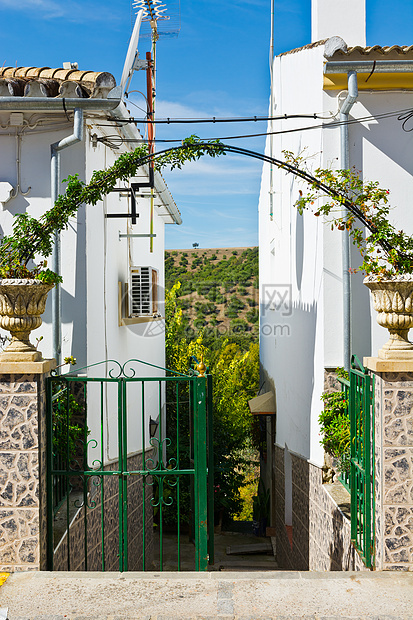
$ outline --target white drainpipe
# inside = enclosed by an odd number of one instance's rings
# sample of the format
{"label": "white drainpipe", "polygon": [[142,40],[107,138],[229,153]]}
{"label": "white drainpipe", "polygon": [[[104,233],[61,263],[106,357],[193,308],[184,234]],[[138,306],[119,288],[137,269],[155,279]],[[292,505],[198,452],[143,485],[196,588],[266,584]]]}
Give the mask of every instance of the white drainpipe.
{"label": "white drainpipe", "polygon": [[[74,123],[73,134],[51,145],[51,201],[53,206],[58,198],[60,181],[60,152],[64,149],[69,147],[83,140],[84,131],[83,118],[83,110],[79,108],[75,108],[74,113]],[[59,365],[62,362],[61,357],[61,288],[60,284],[56,284],[52,291],[52,310],[53,356]],[[61,276],[61,257],[60,234],[58,231],[55,235],[55,239],[52,256],[52,270]]]}
{"label": "white drainpipe", "polygon": [[[350,253],[349,234],[347,230],[343,231],[342,243],[343,284],[343,347],[344,367],[348,371],[350,367],[351,351],[351,298],[350,267]],[[350,168],[349,145],[349,136],[348,123],[349,113],[358,96],[357,71],[348,71],[348,94],[340,109],[340,165],[341,169],[346,170]],[[346,209],[343,207],[343,215],[346,215]]]}

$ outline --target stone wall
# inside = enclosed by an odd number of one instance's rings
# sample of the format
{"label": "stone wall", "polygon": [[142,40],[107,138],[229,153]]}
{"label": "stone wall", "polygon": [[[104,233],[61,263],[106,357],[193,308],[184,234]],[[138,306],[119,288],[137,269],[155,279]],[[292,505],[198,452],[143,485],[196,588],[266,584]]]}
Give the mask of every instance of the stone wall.
{"label": "stone wall", "polygon": [[[83,493],[73,494],[70,500],[72,505],[76,502],[82,506],[70,518],[69,536],[66,527],[61,532],[60,539],[55,541],[54,570],[89,571],[119,571],[119,475],[106,475],[101,477],[96,476],[89,480],[87,506],[83,501]],[[128,570],[136,571],[153,569],[153,511],[150,501],[152,497],[153,487],[147,483],[145,490],[145,562],[143,556],[143,480],[141,475],[127,476],[127,495],[128,499],[127,520],[128,550]],[[138,470],[142,468],[142,455],[135,455],[128,458],[128,471]],[[67,510],[64,503],[57,518],[66,519]],[[105,467],[105,471],[116,471],[119,463],[116,462]],[[149,451],[145,453],[146,459],[152,455]],[[104,550],[104,565],[102,561],[102,546]],[[68,554],[68,540],[70,541]]]}
{"label": "stone wall", "polygon": [[350,540],[350,521],[338,506],[322,481],[322,469],[291,453],[292,465],[292,544],[290,544],[291,530],[285,526],[285,490],[284,449],[276,445],[275,448],[273,465],[275,488],[274,507],[276,534],[277,561],[280,568],[292,570],[332,571],[353,570],[367,570],[362,561],[352,546]]}
{"label": "stone wall", "polygon": [[376,566],[378,570],[413,571],[413,372],[375,372],[375,465],[376,537]]}
{"label": "stone wall", "polygon": [[45,461],[46,456],[45,441],[45,374],[0,374],[0,571],[38,570],[45,568],[46,556],[46,535],[40,536],[40,532],[45,532],[46,514]]}

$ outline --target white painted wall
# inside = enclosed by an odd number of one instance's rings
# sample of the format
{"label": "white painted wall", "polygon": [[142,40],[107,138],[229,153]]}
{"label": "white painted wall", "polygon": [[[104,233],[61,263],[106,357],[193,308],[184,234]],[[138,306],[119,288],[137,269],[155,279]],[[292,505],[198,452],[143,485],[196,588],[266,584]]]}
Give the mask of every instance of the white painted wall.
{"label": "white painted wall", "polygon": [[329,38],[335,36],[339,36],[344,39],[349,46],[366,46],[366,4],[365,0],[312,0],[311,7],[311,18],[312,42]]}
{"label": "white painted wall", "polygon": [[[263,374],[275,386],[277,397],[276,443],[322,466],[323,452],[319,443],[318,417],[322,408],[320,397],[323,390],[324,368],[342,366],[343,345],[341,232],[333,231],[318,218],[309,213],[300,216],[293,205],[303,184],[277,168],[274,173],[274,219],[269,218],[269,166],[264,164],[259,205],[260,263],[260,345]],[[390,188],[391,204],[396,206],[390,216],[397,227],[413,232],[413,217],[409,198],[413,191],[413,132],[403,132],[397,116],[388,119],[374,120],[349,126],[350,164],[360,170],[366,179],[379,181],[381,187]],[[315,48],[277,57],[274,61],[276,115],[300,113],[307,114],[337,112],[339,93],[322,91],[323,45]],[[339,127],[328,128],[328,117],[323,128],[278,135],[274,139],[274,156],[281,158],[283,149],[297,153],[306,148],[308,168],[339,166]],[[362,274],[351,275],[352,297],[352,351],[360,357],[374,355],[388,338],[387,332],[376,323],[375,311],[371,309],[369,293],[362,283]],[[394,92],[362,92],[350,113],[355,119],[409,108],[412,93]],[[275,123],[274,130],[293,129],[321,123],[307,119],[302,121],[291,120]],[[291,314],[280,302],[288,292],[291,296]],[[360,263],[358,252],[352,248],[352,266],[357,267]],[[268,303],[271,297],[278,301],[278,308]]]}
{"label": "white painted wall", "polygon": [[[0,216],[1,233],[8,234],[12,233],[13,216],[24,211],[37,218],[45,211],[51,207],[50,186],[50,145],[72,133],[73,127],[64,117],[48,115],[50,125],[46,131],[40,132],[39,128],[32,131],[28,130],[23,134],[21,148],[21,186],[25,192],[30,185],[32,191],[26,196],[19,195],[5,204]],[[82,365],[86,360],[85,311],[79,300],[85,299],[85,251],[84,247],[85,225],[85,210],[81,207],[76,216],[72,218],[68,229],[62,233],[62,273],[64,280],[62,291],[63,314],[62,319],[62,341],[63,356],[74,355]],[[9,182],[15,187],[17,182],[15,137],[0,132],[0,180]],[[77,173],[84,179],[85,154],[83,145],[76,145],[61,153],[62,171],[62,180],[69,174]],[[45,357],[52,357],[51,295],[49,295],[42,326],[32,334],[32,343],[42,335],[43,339],[39,346]],[[7,126],[9,119],[9,113],[0,113],[0,125]],[[26,113],[25,118],[30,119],[33,124],[35,119],[44,118],[46,115],[36,115],[33,119],[33,113]],[[57,121],[62,129],[55,131],[50,131]],[[64,193],[65,184],[61,184],[61,193]],[[16,131],[11,127],[10,131],[13,135]]]}
{"label": "white painted wall", "polygon": [[[391,206],[390,221],[397,227],[413,235],[413,214],[411,205],[413,189],[413,132],[404,132],[401,123],[395,115],[387,119],[373,120],[356,125],[350,126],[350,164],[361,170],[365,180],[378,180],[381,187],[390,189],[389,202]],[[371,307],[371,299],[369,293],[362,284],[362,275],[358,274],[352,278],[353,306],[353,331],[352,336],[353,350],[359,354],[364,354],[360,349],[360,338],[367,347],[366,338],[361,330],[361,325],[357,319],[361,312],[366,314],[371,313],[371,327],[367,335],[370,341],[372,355],[377,355],[378,351],[389,338],[388,332],[376,323],[377,312]],[[377,92],[361,92],[351,113],[354,118],[362,118],[368,116],[377,116],[384,113],[411,108],[412,92],[401,92],[379,91]],[[353,250],[354,261],[358,261],[357,251]]]}
{"label": "white painted wall", "polygon": [[[127,219],[106,219],[104,213],[124,213],[128,211],[128,199],[113,193],[105,197],[103,202],[87,210],[87,351],[88,365],[107,359],[117,360],[121,365],[131,359],[140,360],[163,367],[165,358],[164,343],[164,320],[125,326],[118,326],[118,282],[129,282],[129,266],[150,266],[158,270],[161,295],[164,288],[164,223],[155,207],[153,251],[150,252],[149,238],[119,239],[119,234],[149,233],[150,217],[150,199],[140,199],[137,204],[139,217],[136,225],[129,224]],[[128,395],[131,405],[128,409],[128,452],[137,452],[142,444],[141,393],[137,385],[128,385]],[[120,153],[98,143],[96,149],[87,140],[87,176],[90,177],[94,169],[111,166]],[[145,386],[146,418],[144,425],[146,445],[149,446],[149,417],[157,418],[159,414],[158,383]],[[118,442],[117,425],[109,424],[110,432],[106,439],[109,461],[117,458]],[[105,390],[106,416],[117,416],[117,392],[109,385]],[[88,413],[93,434],[98,433],[100,428],[99,409],[96,399],[89,399],[90,404]],[[163,372],[142,364],[135,363],[124,370],[134,369],[137,374],[150,377],[163,375]],[[102,368],[95,369],[96,376],[101,376]],[[101,240],[100,244],[95,243],[97,239]],[[140,176],[145,176],[142,170]]]}
{"label": "white painted wall", "polygon": [[[124,213],[128,211],[128,200],[113,192],[95,206],[82,207],[71,220],[68,229],[62,233],[62,357],[73,355],[77,358],[77,368],[111,359],[123,364],[130,359],[141,360],[163,368],[165,361],[164,336],[164,319],[119,327],[118,304],[118,282],[129,282],[129,266],[151,266],[159,271],[159,298],[163,301],[164,283],[164,225],[172,220],[160,206],[155,207],[153,252],[150,252],[149,238],[131,239],[119,239],[119,233],[149,233],[150,219],[150,199],[138,199],[137,210],[140,216],[136,225],[129,224],[127,219],[105,219],[105,213]],[[50,115],[50,123],[60,122],[56,131],[50,126],[47,131],[28,130],[24,133],[21,151],[21,184],[24,190],[30,185],[30,194],[25,197],[21,195],[5,204],[7,208],[0,212],[0,232],[7,234],[12,232],[13,214],[26,211],[37,218],[51,206],[50,189],[50,145],[71,133],[73,128],[63,114]],[[93,119],[86,119],[85,140],[61,152],[61,179],[76,173],[88,183],[94,170],[110,167],[123,151],[133,149],[127,145],[117,151],[99,142],[96,148],[92,146],[91,136],[94,132],[101,136],[105,130],[94,123]],[[136,384],[128,385],[128,452],[133,453],[141,448],[142,426],[145,434],[145,446],[149,447],[149,417],[157,419],[164,406],[163,390],[156,381],[145,388],[145,414],[143,420],[141,387]],[[117,384],[107,384],[104,388],[104,418],[108,421],[109,433],[105,432],[104,461],[116,459],[118,446],[117,425]],[[11,136],[0,132],[0,180],[16,185],[16,159],[14,129],[10,129]],[[90,438],[100,442],[101,403],[100,384],[88,383],[88,425],[91,430]],[[52,357],[51,296],[50,294],[42,326],[32,334],[32,341],[43,335],[40,349],[45,357]],[[163,371],[136,362],[133,367],[137,375],[150,377],[163,376]],[[102,364],[89,371],[89,376],[102,377],[117,364]],[[3,127],[7,126],[10,113],[0,113],[0,122]],[[156,205],[169,198],[164,193],[156,198]],[[90,451],[91,460],[101,455],[91,446]],[[147,182],[146,172],[140,169],[137,175]],[[163,315],[164,309],[162,302],[158,309]],[[33,115],[29,113],[24,116],[33,120]],[[66,184],[62,184],[62,194]]]}
{"label": "white painted wall", "polygon": [[[318,402],[323,380],[322,361],[324,357],[324,318],[322,309],[324,296],[323,275],[324,229],[320,221],[306,212],[302,217],[291,207],[303,185],[295,177],[275,168],[274,173],[274,219],[270,222],[268,192],[268,169],[265,165],[260,198],[260,256],[261,312],[260,336],[261,360],[265,372],[274,379],[277,396],[276,442],[282,446],[287,445],[291,451],[313,459],[320,450],[312,445],[312,429],[316,423],[320,408]],[[276,58],[274,67],[276,115],[286,113],[312,114],[323,110],[322,93],[322,48],[315,48],[300,54],[291,54]],[[320,165],[322,156],[322,133],[320,129],[280,135],[274,138],[274,156],[282,160],[284,148],[297,154],[307,147],[305,153],[311,157],[311,165]],[[275,131],[319,124],[310,119],[276,122]],[[268,298],[272,293],[280,301],[287,293],[290,303],[289,308],[268,308]]]}

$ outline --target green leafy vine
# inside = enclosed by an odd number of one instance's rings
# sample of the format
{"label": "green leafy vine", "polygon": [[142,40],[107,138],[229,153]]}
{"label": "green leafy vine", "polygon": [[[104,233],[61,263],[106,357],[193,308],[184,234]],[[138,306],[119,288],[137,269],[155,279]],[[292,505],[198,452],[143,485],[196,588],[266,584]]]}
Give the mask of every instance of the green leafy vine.
{"label": "green leafy vine", "polygon": [[[361,270],[366,274],[374,274],[382,278],[400,274],[408,274],[413,272],[413,237],[401,230],[397,230],[390,222],[389,190],[380,188],[378,181],[363,181],[357,170],[337,170],[318,168],[310,172],[314,182],[309,183],[309,191],[299,191],[299,197],[295,204],[300,214],[307,209],[313,212],[315,216],[325,216],[331,225],[331,229],[347,230],[354,245],[359,249],[362,259],[362,263],[359,268],[351,271]],[[306,170],[306,163],[303,154],[297,156],[289,151],[283,151],[287,164]],[[365,225],[360,228],[360,222]],[[351,210],[347,207],[351,203]],[[367,235],[364,226],[368,229]]]}
{"label": "green leafy vine", "polygon": [[[143,145],[130,152],[122,154],[109,169],[94,172],[88,185],[80,180],[77,174],[68,176],[65,194],[59,196],[52,208],[37,219],[26,213],[15,215],[12,234],[3,238],[0,247],[0,278],[34,278],[53,284],[61,281],[61,277],[47,268],[47,258],[51,255],[56,234],[68,227],[70,218],[74,216],[81,205],[95,205],[114,188],[118,181],[125,181],[136,174],[137,168],[153,160],[156,170],[167,166],[171,169],[180,168],[188,161],[195,161],[205,154],[214,157],[224,154],[219,141],[202,142],[194,135],[183,141],[182,146],[177,149],[170,149],[157,155],[155,160],[148,152],[147,146]],[[42,260],[36,264],[36,256],[41,256]]]}

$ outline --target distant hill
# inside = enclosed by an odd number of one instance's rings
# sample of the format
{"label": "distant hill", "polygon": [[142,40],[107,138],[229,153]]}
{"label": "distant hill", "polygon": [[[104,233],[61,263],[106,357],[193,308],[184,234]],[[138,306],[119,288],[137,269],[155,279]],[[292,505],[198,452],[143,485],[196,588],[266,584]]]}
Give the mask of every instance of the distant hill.
{"label": "distant hill", "polygon": [[248,336],[254,340],[258,335],[258,247],[240,247],[230,248],[171,250],[165,252],[165,276],[166,288],[170,289],[176,281],[180,281],[181,285],[179,302],[189,326],[196,330],[208,328],[212,328],[215,333],[224,335],[229,333]]}

